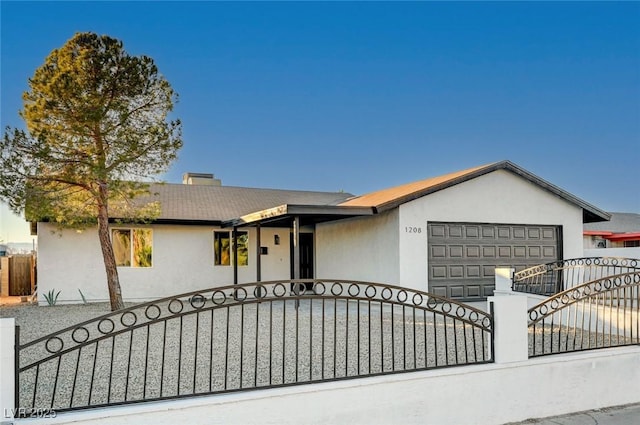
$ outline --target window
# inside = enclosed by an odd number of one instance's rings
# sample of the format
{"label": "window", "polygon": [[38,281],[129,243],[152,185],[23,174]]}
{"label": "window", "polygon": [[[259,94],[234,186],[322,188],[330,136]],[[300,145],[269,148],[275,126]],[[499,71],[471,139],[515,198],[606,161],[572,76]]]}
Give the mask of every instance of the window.
{"label": "window", "polygon": [[214,232],[214,245],[215,265],[221,265],[226,266],[230,265],[230,241],[229,232]]}
{"label": "window", "polygon": [[631,240],[629,241],[624,241],[624,247],[640,247],[640,240]]}
{"label": "window", "polygon": [[153,235],[151,229],[114,229],[112,232],[112,243],[117,267],[152,267],[152,255]]}
{"label": "window", "polygon": [[247,266],[248,264],[249,247],[248,240],[248,232],[237,232],[237,243],[238,245],[237,250],[237,254],[238,258],[237,261],[238,265],[243,266]]}
{"label": "window", "polygon": [[[214,234],[214,264],[220,266],[226,266],[231,265],[231,259],[233,250],[232,248],[231,231],[220,232],[216,231]],[[247,232],[237,232],[237,264],[240,266],[248,266],[248,261],[249,245]]]}

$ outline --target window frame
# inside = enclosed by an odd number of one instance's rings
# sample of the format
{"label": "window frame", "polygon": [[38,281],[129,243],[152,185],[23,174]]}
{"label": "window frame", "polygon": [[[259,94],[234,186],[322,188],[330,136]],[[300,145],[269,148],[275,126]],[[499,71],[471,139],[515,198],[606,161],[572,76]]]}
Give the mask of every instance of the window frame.
{"label": "window frame", "polygon": [[[235,261],[234,252],[234,248],[233,231],[223,230],[213,230],[213,245],[214,267],[226,267],[233,266]],[[249,233],[248,231],[236,231],[236,242],[237,240],[239,251],[241,244],[246,247],[246,260],[236,264],[240,267],[245,267],[249,265],[250,250]],[[225,239],[229,241],[226,247],[221,248],[225,250],[218,252],[217,243],[218,245],[218,238],[221,242]],[[228,263],[223,261],[224,256],[223,255],[226,250],[227,252]],[[246,238],[245,242],[240,242],[241,237],[245,236]],[[242,256],[238,253],[238,259],[241,260]],[[226,234],[226,238],[222,237]]]}
{"label": "window frame", "polygon": [[[116,262],[116,267],[123,268],[127,268],[144,269],[153,268],[153,251],[154,253],[153,233],[154,233],[152,228],[140,228],[136,227],[124,228],[118,227],[116,228],[111,228],[110,236]],[[150,236],[150,244],[149,265],[144,265],[139,261],[136,260],[136,250],[141,248],[136,243],[136,239],[133,234],[136,232],[147,232]],[[125,263],[118,264],[117,246],[114,242],[116,238],[113,236],[117,233],[124,234],[128,233],[128,243],[125,249],[127,249],[129,258]]]}

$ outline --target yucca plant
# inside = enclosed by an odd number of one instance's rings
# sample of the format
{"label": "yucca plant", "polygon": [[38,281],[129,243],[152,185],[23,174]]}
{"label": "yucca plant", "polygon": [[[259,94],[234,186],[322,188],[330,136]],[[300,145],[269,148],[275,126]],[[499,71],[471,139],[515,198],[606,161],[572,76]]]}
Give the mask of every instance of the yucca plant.
{"label": "yucca plant", "polygon": [[83,293],[79,288],[78,291],[80,294],[83,304],[88,304],[87,300]]}
{"label": "yucca plant", "polygon": [[53,289],[47,293],[43,294],[49,306],[54,306],[57,302],[58,297],[61,291],[59,289],[56,293]]}

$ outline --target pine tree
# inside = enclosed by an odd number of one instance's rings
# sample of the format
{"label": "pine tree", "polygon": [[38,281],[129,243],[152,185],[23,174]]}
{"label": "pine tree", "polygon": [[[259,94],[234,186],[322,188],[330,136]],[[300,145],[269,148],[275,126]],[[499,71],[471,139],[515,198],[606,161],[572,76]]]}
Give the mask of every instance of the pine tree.
{"label": "pine tree", "polygon": [[131,56],[124,50],[122,42],[108,36],[91,33],[78,33],[60,48],[53,50],[29,81],[29,90],[23,94],[23,109],[19,112],[26,125],[26,130],[7,127],[0,143],[0,198],[6,201],[14,212],[23,213],[29,221],[49,221],[65,227],[83,228],[97,224],[112,311],[124,307],[109,229],[109,219],[115,217],[136,220],[152,218],[158,212],[157,205],[150,204],[142,207],[136,201],[141,194],[148,193],[148,185],[140,183],[166,171],[182,145],[180,121],[168,119],[177,95],[158,70],[153,60],[146,56]]}

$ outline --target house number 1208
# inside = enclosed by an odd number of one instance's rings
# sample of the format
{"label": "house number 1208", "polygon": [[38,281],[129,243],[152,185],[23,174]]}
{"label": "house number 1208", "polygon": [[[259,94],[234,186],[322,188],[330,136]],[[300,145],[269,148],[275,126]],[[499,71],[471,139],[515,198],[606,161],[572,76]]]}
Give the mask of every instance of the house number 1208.
{"label": "house number 1208", "polygon": [[408,233],[421,233],[422,230],[421,227],[405,227],[405,232]]}

